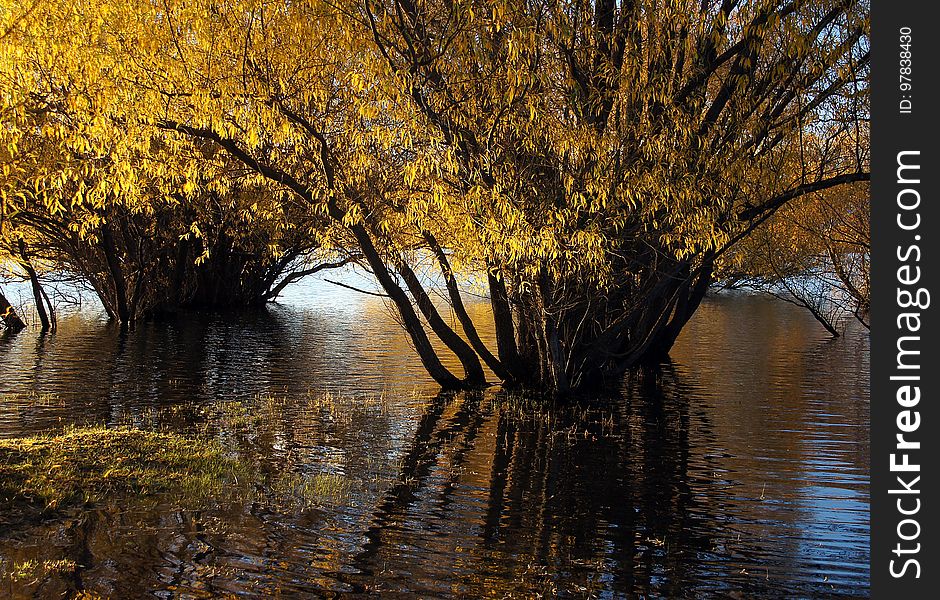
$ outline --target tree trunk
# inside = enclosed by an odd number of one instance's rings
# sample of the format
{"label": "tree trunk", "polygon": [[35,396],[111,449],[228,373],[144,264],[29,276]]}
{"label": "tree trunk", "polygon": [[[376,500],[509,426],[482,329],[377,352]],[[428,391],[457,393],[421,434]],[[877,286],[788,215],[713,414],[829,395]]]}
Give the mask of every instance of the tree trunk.
{"label": "tree trunk", "polygon": [[54,333],[57,329],[57,319],[55,309],[48,296],[44,288],[40,287],[40,291],[43,298],[46,304],[50,322],[50,331]]}
{"label": "tree trunk", "polygon": [[183,239],[178,242],[172,281],[172,285],[170,293],[170,302],[177,306],[182,304],[184,300],[184,282],[187,270],[187,262],[189,259],[189,251],[191,243],[188,239]]}
{"label": "tree trunk", "polygon": [[477,354],[442,318],[414,272],[404,261],[399,261],[398,269],[418,307],[436,335],[459,359],[465,372],[465,384],[472,386],[477,386],[485,384],[485,374]]}
{"label": "tree trunk", "polygon": [[122,326],[127,326],[131,319],[127,297],[126,282],[113,235],[110,226],[106,223],[101,226],[102,238],[102,246],[114,289],[114,311],[117,315]]}
{"label": "tree trunk", "polygon": [[[362,224],[353,224],[350,228],[364,256],[383,289],[395,305],[423,365],[433,379],[445,389],[456,389],[462,387],[460,380],[444,367],[429,340],[423,326],[405,292],[393,279],[384,261],[378,252],[368,232]],[[336,206],[329,206],[333,217],[340,223],[343,217],[342,213]]]}
{"label": "tree trunk", "polygon": [[662,357],[668,354],[682,330],[691,318],[704,298],[712,281],[713,265],[709,256],[697,271],[689,276],[680,293],[680,297],[671,320],[657,337],[654,353]]}
{"label": "tree trunk", "polygon": [[20,239],[18,243],[21,261],[20,264],[26,272],[30,282],[37,313],[41,326],[42,331],[46,331],[50,329],[50,320],[45,308],[44,301],[44,294],[36,272],[29,260],[26,247],[24,240]]}
{"label": "tree trunk", "polygon": [[517,344],[511,306],[503,278],[496,275],[491,266],[487,271],[491,306],[493,314],[497,348],[499,359],[509,375],[507,379],[509,383],[523,382],[526,378],[525,370],[520,357]]}
{"label": "tree trunk", "polygon": [[474,350],[499,379],[507,382],[513,378],[510,372],[490,351],[482,341],[471,318],[467,312],[462,299],[455,276],[445,253],[433,235],[428,231],[424,231],[423,235],[434,253],[440,266],[451,303],[452,308],[469,342]]}

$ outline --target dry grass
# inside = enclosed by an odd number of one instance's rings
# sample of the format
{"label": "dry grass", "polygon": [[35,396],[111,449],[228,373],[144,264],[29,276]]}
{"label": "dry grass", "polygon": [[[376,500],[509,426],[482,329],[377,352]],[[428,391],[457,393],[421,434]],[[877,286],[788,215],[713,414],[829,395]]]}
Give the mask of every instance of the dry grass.
{"label": "dry grass", "polygon": [[8,576],[14,581],[37,581],[49,575],[57,573],[70,572],[75,570],[77,566],[74,560],[64,559],[58,559],[54,560],[27,560],[13,565],[11,570]]}
{"label": "dry grass", "polygon": [[327,501],[337,502],[347,499],[350,493],[350,483],[347,478],[341,475],[325,473],[320,473],[313,475],[303,475],[292,473],[283,475],[274,482],[273,490],[278,497],[287,501],[295,507],[304,508]]}
{"label": "dry grass", "polygon": [[237,460],[228,457],[216,442],[168,433],[126,428],[71,428],[61,434],[0,440],[0,500],[8,502],[17,500],[39,503],[51,508],[74,502],[91,502],[116,494],[149,495],[173,491],[201,497],[217,497],[235,488],[240,480],[246,482],[248,470]]}

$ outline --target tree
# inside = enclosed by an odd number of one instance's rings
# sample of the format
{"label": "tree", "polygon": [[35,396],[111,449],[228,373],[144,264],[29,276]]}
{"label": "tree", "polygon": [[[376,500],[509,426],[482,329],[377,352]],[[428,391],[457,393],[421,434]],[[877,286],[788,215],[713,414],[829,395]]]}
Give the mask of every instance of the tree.
{"label": "tree", "polygon": [[57,326],[57,321],[55,309],[40,281],[40,277],[29,250],[29,246],[24,237],[20,237],[14,240],[10,239],[6,240],[9,245],[4,250],[13,258],[12,262],[18,266],[23,272],[25,280],[29,281],[39,322],[43,331],[55,330]]}
{"label": "tree", "polygon": [[868,184],[861,183],[807,196],[786,206],[733,249],[717,276],[726,287],[744,287],[762,292],[792,303],[805,309],[833,336],[840,336],[849,320],[854,319],[867,328],[870,305],[870,213]]}
{"label": "tree", "polygon": [[437,212],[428,211],[428,220],[446,226],[438,237],[461,240],[454,248],[485,264],[492,278],[495,315],[514,314],[516,319],[498,318],[500,357],[516,378],[560,393],[598,381],[617,381],[626,368],[664,356],[699,304],[723,255],[785,204],[804,195],[868,178],[866,133],[841,110],[853,98],[867,94],[868,5],[856,1],[584,2],[545,0],[453,3],[434,0],[364,0],[363,16],[378,47],[424,125],[436,131],[441,151],[435,168],[446,175],[436,181]]}
{"label": "tree", "polygon": [[[99,297],[108,315],[125,325],[152,314],[189,306],[229,307],[259,304],[275,298],[285,285],[304,274],[344,262],[319,262],[317,258],[337,258],[321,218],[284,201],[282,196],[252,182],[242,164],[204,144],[174,145],[175,135],[140,122],[122,110],[140,109],[140,104],[129,104],[120,111],[107,107],[118,82],[107,72],[88,77],[79,42],[72,43],[71,35],[102,41],[80,32],[87,7],[62,7],[60,11],[16,19],[6,29],[9,44],[2,55],[3,129],[0,133],[0,153],[4,166],[0,187],[3,201],[0,216],[0,242],[27,274],[36,293],[39,318],[48,327],[33,260],[76,275]],[[9,14],[33,14],[26,10]]]}
{"label": "tree", "polygon": [[[37,71],[78,91],[73,100],[89,125],[80,132],[108,145],[110,160],[97,168],[148,177],[166,197],[193,173],[215,173],[229,162],[241,165],[245,181],[316,216],[367,264],[395,307],[426,369],[444,388],[482,384],[484,363],[503,381],[559,393],[618,380],[627,368],[664,356],[711,284],[716,262],[788,202],[810,193],[868,178],[864,136],[839,110],[848,99],[867,94],[868,5],[855,0],[797,0],[587,3],[558,0],[374,0],[290,3],[259,0],[169,0],[159,3],[94,0],[78,5],[62,2],[10,35],[37,57],[21,78]],[[497,332],[496,353],[485,347],[464,308],[456,274],[471,271],[486,274]],[[415,266],[423,256],[433,256],[462,336],[443,318]],[[458,356],[464,371],[462,379],[444,367],[430,339],[431,334]],[[172,178],[149,155],[155,138],[172,161]]]}
{"label": "tree", "polygon": [[[241,165],[245,181],[280,201],[298,203],[312,219],[327,219],[330,228],[351,239],[395,304],[428,371],[446,387],[460,386],[460,380],[444,368],[420,322],[419,310],[437,334],[459,352],[472,383],[483,383],[483,370],[476,355],[444,321],[402,256],[421,238],[396,230],[394,223],[408,218],[401,209],[408,204],[400,186],[403,165],[415,154],[410,148],[415,133],[392,114],[386,89],[371,84],[369,54],[347,17],[330,5],[251,2],[169,2],[159,5],[102,1],[79,6],[63,3],[17,31],[18,51],[35,57],[26,68],[14,66],[12,80],[30,79],[36,71],[52,82],[53,90],[67,85],[87,127],[66,129],[70,147],[89,141],[107,148],[108,160],[86,163],[104,187],[82,194],[104,207],[129,202],[130,194],[116,199],[110,192],[111,182],[129,176],[135,183],[120,189],[140,190],[137,182],[144,178],[156,188],[153,198],[171,196],[179,183],[188,186],[194,173],[211,177],[225,159],[207,160],[206,154],[222,156]],[[411,281],[416,307],[396,280],[399,275]],[[155,141],[162,148],[159,158],[151,153]]]}

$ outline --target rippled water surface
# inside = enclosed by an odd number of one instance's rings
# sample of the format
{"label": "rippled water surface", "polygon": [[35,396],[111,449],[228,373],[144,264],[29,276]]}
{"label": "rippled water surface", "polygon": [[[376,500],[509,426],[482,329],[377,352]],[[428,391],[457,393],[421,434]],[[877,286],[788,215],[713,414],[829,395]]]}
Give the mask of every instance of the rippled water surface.
{"label": "rippled water surface", "polygon": [[[868,595],[869,341],[860,330],[833,341],[807,314],[781,302],[743,296],[707,299],[661,370],[628,378],[620,394],[559,407],[498,394],[437,395],[382,301],[313,281],[296,288],[268,311],[221,315],[194,314],[121,334],[91,308],[62,318],[56,335],[27,331],[0,341],[0,438],[55,431],[72,424],[138,425],[213,437],[266,474],[265,482],[308,482],[315,493],[284,494],[261,488],[253,497],[192,502],[177,498],[114,498],[38,521],[0,518],[0,597],[68,597],[79,589],[114,598],[308,597],[346,595],[393,597],[682,597],[785,598]],[[75,568],[34,581],[9,576],[24,560],[73,560]],[[477,322],[486,323],[485,305],[474,306]]]}

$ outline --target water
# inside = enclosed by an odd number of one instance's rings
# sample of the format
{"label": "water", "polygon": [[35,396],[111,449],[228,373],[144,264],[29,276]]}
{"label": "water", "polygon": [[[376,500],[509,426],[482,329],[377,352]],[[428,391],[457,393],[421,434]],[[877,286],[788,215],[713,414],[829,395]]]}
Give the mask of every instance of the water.
{"label": "water", "polygon": [[[629,377],[619,395],[565,406],[523,405],[496,392],[439,397],[381,300],[314,281],[300,285],[267,311],[225,315],[197,314],[121,334],[91,308],[60,319],[59,333],[42,337],[32,330],[0,341],[0,437],[15,437],[80,424],[129,424],[211,435],[266,473],[308,478],[324,474],[344,483],[343,493],[296,502],[273,501],[268,496],[191,505],[178,498],[116,498],[38,522],[0,519],[0,596],[58,598],[80,589],[115,598],[315,597],[339,595],[397,597],[681,597],[788,598],[868,595],[869,341],[862,330],[833,341],[808,315],[782,302],[743,296],[707,299],[660,372]],[[7,573],[24,560],[74,560],[74,569],[36,581],[13,580]],[[478,323],[485,323],[485,304],[471,305]]]}

